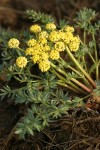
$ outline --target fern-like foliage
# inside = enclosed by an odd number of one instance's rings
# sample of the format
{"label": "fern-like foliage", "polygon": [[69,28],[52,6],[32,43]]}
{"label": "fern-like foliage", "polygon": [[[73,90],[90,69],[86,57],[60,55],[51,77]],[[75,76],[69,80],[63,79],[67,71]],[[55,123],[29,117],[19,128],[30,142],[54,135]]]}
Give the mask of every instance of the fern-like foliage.
{"label": "fern-like foliage", "polygon": [[45,24],[49,22],[55,22],[55,19],[50,15],[44,13],[33,11],[35,10],[27,10],[26,12],[26,16],[34,22],[40,22],[44,24]]}

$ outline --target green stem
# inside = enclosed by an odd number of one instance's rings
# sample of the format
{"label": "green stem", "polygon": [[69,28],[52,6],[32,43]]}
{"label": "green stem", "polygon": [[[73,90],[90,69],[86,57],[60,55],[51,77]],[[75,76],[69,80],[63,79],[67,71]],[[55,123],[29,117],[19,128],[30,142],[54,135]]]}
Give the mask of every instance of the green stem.
{"label": "green stem", "polygon": [[[53,72],[58,78],[61,79],[63,82],[67,83],[69,85],[78,91],[78,93],[80,92],[80,93],[86,94],[87,93],[75,85],[75,84],[73,84],[72,82],[66,80],[65,78],[60,75],[55,70],[51,70],[51,72]],[[53,66],[53,68],[55,68],[55,69],[59,72],[60,71],[60,73],[62,73],[62,71],[60,70],[58,71],[58,69],[56,69],[56,66],[54,64],[51,64]],[[65,74],[66,75],[66,74]]]}
{"label": "green stem", "polygon": [[70,90],[74,92],[79,94],[79,91],[70,86],[66,84],[61,82],[57,82],[58,85],[65,87]]}
{"label": "green stem", "polygon": [[75,79],[73,78],[70,79],[77,84],[82,88],[89,93],[91,93],[93,91],[87,87]]}
{"label": "green stem", "polygon": [[79,93],[86,94],[86,92],[76,86],[71,82],[67,82],[66,79],[61,76],[55,71],[52,73],[56,74],[56,76],[60,79],[62,80],[57,80],[60,82],[57,82],[57,84],[60,83],[58,84],[68,88],[69,89],[79,94]]}
{"label": "green stem", "polygon": [[19,47],[18,46],[18,50],[19,50],[23,52],[25,51]]}
{"label": "green stem", "polygon": [[84,77],[84,76],[77,71],[77,70],[70,66],[68,66],[71,70],[78,74],[83,80],[84,82],[87,86],[91,86],[87,79],[85,78]]}
{"label": "green stem", "polygon": [[96,45],[96,42],[94,34],[92,32],[92,36],[94,43],[95,56],[96,64],[96,80],[99,80],[99,71],[98,58]]}
{"label": "green stem", "polygon": [[[62,82],[57,82],[57,84],[61,85],[68,88],[69,89],[77,93],[79,93],[79,91],[75,89],[75,86],[74,88],[70,86],[66,83],[66,79],[64,78],[60,75],[54,70],[49,70],[56,75]],[[65,83],[64,84],[64,82],[65,82]]]}
{"label": "green stem", "polygon": [[70,51],[68,47],[66,45],[66,50],[70,57],[73,61],[75,64],[81,71],[87,78],[94,88],[96,88],[96,84],[95,83],[92,79],[85,71],[78,62]]}
{"label": "green stem", "polygon": [[96,42],[94,34],[92,32],[92,36],[94,43],[95,55],[95,59],[97,62],[98,58],[96,45]]}
{"label": "green stem", "polygon": [[[87,51],[89,55],[93,62],[93,63],[97,62],[95,60],[89,51]],[[83,45],[83,48],[85,46],[83,42],[81,40],[81,44]]]}
{"label": "green stem", "polygon": [[[69,65],[61,58],[59,59],[64,62],[65,65],[63,66],[70,69],[80,76],[83,80],[84,82],[87,86],[91,86],[87,79],[84,77],[85,76],[80,73],[80,72]],[[60,63],[61,63],[61,62],[60,61]]]}
{"label": "green stem", "polygon": [[84,29],[84,43],[85,45],[86,37],[86,31]]}
{"label": "green stem", "polygon": [[85,96],[86,97],[80,98],[83,100],[91,96],[92,93],[89,94]]}
{"label": "green stem", "polygon": [[94,64],[95,63],[97,62],[95,60],[89,51],[88,53],[90,57]]}
{"label": "green stem", "polygon": [[19,47],[18,48],[16,51],[18,55],[18,56],[22,56],[21,51],[25,51]]}
{"label": "green stem", "polygon": [[86,64],[85,59],[85,58],[86,57],[82,56],[82,61],[84,62],[84,66],[83,66],[85,69],[87,73],[88,71]]}

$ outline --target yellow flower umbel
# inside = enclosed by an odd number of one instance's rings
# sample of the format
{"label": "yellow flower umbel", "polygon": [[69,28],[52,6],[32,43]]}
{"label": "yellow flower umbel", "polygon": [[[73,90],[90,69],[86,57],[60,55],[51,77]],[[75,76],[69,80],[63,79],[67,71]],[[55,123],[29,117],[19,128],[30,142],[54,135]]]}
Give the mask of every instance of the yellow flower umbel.
{"label": "yellow flower umbel", "polygon": [[74,32],[74,28],[68,25],[64,27],[64,31],[69,32]]}
{"label": "yellow flower umbel", "polygon": [[13,38],[9,40],[8,43],[9,48],[18,48],[20,43],[19,42],[16,38]]}
{"label": "yellow flower umbel", "polygon": [[56,25],[53,23],[50,23],[46,24],[45,28],[48,30],[55,30],[56,29]]}
{"label": "yellow flower umbel", "polygon": [[70,32],[65,32],[65,38],[64,36],[63,40],[65,44],[69,44],[70,42],[73,38],[73,34]]}
{"label": "yellow flower umbel", "polygon": [[34,33],[38,33],[41,32],[41,27],[40,26],[35,24],[34,26],[33,24],[30,28],[30,31]]}
{"label": "yellow flower umbel", "polygon": [[43,31],[39,33],[39,39],[48,38],[48,34],[49,35],[46,31]]}
{"label": "yellow flower umbel", "polygon": [[53,60],[55,60],[59,59],[60,56],[58,51],[56,50],[51,50],[50,54],[50,58]]}
{"label": "yellow flower umbel", "polygon": [[32,55],[34,50],[32,47],[30,47],[26,49],[25,52],[26,55]]}
{"label": "yellow flower umbel", "polygon": [[42,38],[44,39],[39,39],[38,42],[40,44],[44,44],[42,45],[47,44],[47,42],[46,38]]}
{"label": "yellow flower umbel", "polygon": [[39,62],[40,58],[39,54],[36,54],[32,56],[32,60],[34,63],[35,64]]}
{"label": "yellow flower umbel", "polygon": [[65,46],[64,42],[60,41],[58,42],[56,42],[54,46],[55,48],[55,50],[60,51],[64,51],[65,50]]}
{"label": "yellow flower umbel", "polygon": [[49,36],[49,39],[50,41],[55,43],[56,42],[60,40],[60,37],[59,32],[55,31],[52,31]]}
{"label": "yellow flower umbel", "polygon": [[76,37],[76,36],[72,38],[70,43],[69,44],[69,48],[70,50],[75,52],[76,51],[79,49],[80,41],[79,37]]}
{"label": "yellow flower umbel", "polygon": [[41,52],[40,57],[40,61],[45,60],[47,60],[49,56],[48,55],[47,53],[43,52]]}
{"label": "yellow flower umbel", "polygon": [[29,47],[33,47],[36,43],[36,40],[34,39],[30,39],[27,43],[27,44]]}
{"label": "yellow flower umbel", "polygon": [[45,72],[49,70],[50,68],[50,61],[48,60],[42,60],[44,61],[40,61],[39,64],[39,69],[43,72]]}
{"label": "yellow flower umbel", "polygon": [[43,48],[44,51],[46,52],[50,51],[50,46],[46,44],[45,44]]}
{"label": "yellow flower umbel", "polygon": [[21,56],[17,58],[16,61],[16,65],[20,68],[24,68],[27,64],[27,59],[25,57]]}

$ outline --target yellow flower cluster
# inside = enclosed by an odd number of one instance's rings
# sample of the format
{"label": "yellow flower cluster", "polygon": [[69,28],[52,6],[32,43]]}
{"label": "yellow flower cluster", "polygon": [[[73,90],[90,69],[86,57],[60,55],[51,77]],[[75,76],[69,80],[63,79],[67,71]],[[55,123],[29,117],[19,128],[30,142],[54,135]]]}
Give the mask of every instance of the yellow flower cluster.
{"label": "yellow flower cluster", "polygon": [[79,49],[80,41],[79,37],[76,37],[76,36],[72,38],[69,44],[69,46],[70,50],[75,52],[76,51]]}
{"label": "yellow flower cluster", "polygon": [[60,35],[58,31],[52,31],[49,36],[49,39],[50,41],[55,43],[56,42],[60,40]]}
{"label": "yellow flower cluster", "polygon": [[57,51],[64,51],[65,50],[65,46],[64,42],[60,41],[58,42],[56,42],[54,46]]}
{"label": "yellow flower cluster", "polygon": [[24,68],[27,64],[27,59],[25,57],[21,56],[17,58],[16,61],[16,65],[20,68]]}
{"label": "yellow flower cluster", "polygon": [[51,50],[50,54],[50,58],[53,60],[55,60],[59,59],[60,56],[58,51],[56,50]]}
{"label": "yellow flower cluster", "polygon": [[[27,47],[25,51],[25,57],[22,56],[17,58],[16,63],[17,66],[21,68],[24,68],[27,64],[27,59],[28,59],[35,64],[36,63],[38,64],[39,68],[42,72],[45,72],[50,69],[50,61],[59,59],[60,57],[60,52],[65,50],[67,45],[68,48],[69,46],[70,51],[76,52],[79,48],[80,42],[80,40],[78,36],[74,36],[73,31],[74,33],[74,28],[70,26],[65,26],[63,29],[59,30],[57,29],[55,24],[53,23],[48,23],[43,29],[43,31],[40,25],[35,24],[30,27],[30,31],[36,34],[31,34],[31,39],[27,41]],[[19,42],[18,40],[13,38],[14,39],[9,40],[8,44],[10,48],[16,48],[19,46]]]}
{"label": "yellow flower cluster", "polygon": [[49,23],[45,25],[47,26],[45,28],[48,30],[55,30],[56,29],[56,25],[53,23]]}
{"label": "yellow flower cluster", "polygon": [[30,31],[34,33],[38,33],[41,32],[41,27],[38,25],[33,25],[30,27]]}
{"label": "yellow flower cluster", "polygon": [[71,32],[67,32],[66,31],[65,36],[63,40],[65,43],[66,44],[68,45],[73,38],[73,34]]}
{"label": "yellow flower cluster", "polygon": [[40,58],[39,54],[36,54],[31,57],[33,58],[31,58],[34,63],[34,64],[39,62]]}
{"label": "yellow flower cluster", "polygon": [[50,68],[50,61],[48,60],[42,60],[44,61],[40,61],[39,65],[39,69],[43,72],[45,72],[49,70]]}
{"label": "yellow flower cluster", "polygon": [[64,31],[69,32],[74,32],[74,28],[68,25],[64,27]]}
{"label": "yellow flower cluster", "polygon": [[33,47],[36,43],[36,40],[34,39],[30,39],[27,43],[27,44],[29,47]]}
{"label": "yellow flower cluster", "polygon": [[39,34],[39,39],[48,38],[49,34],[48,35],[47,31],[41,31]]}
{"label": "yellow flower cluster", "polygon": [[47,43],[47,39],[43,38],[44,39],[40,39],[39,38],[38,43],[42,43],[43,45]]}
{"label": "yellow flower cluster", "polygon": [[18,48],[20,43],[19,42],[16,38],[13,38],[9,40],[8,43],[9,48]]}
{"label": "yellow flower cluster", "polygon": [[28,55],[32,55],[34,51],[33,47],[29,47],[25,50],[25,54]]}

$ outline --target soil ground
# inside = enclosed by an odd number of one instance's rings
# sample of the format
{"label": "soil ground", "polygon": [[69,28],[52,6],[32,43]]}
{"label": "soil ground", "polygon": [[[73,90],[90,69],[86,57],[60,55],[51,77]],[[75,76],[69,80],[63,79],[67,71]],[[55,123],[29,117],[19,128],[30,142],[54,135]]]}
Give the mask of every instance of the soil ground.
{"label": "soil ground", "polygon": [[[0,101],[0,150],[99,150],[100,148],[100,112],[93,110],[91,110],[80,108],[76,110],[71,111],[70,115],[68,116],[64,116],[60,119],[59,120],[55,120],[50,126],[43,131],[39,133],[36,133],[36,135],[32,137],[33,136],[27,136],[25,141],[20,139],[13,134],[13,132],[19,119],[21,118],[20,107],[14,104],[13,100],[6,98],[2,101]],[[44,12],[53,15],[59,22],[59,19],[63,18],[68,19],[71,23],[71,20],[75,17],[76,13],[76,12],[85,7],[92,8],[98,12],[99,12],[100,4],[100,0],[90,1],[92,0],[82,0],[84,1],[78,0],[34,0],[0,0],[0,26],[6,29],[17,30],[21,29],[26,26],[27,26],[28,22],[28,21],[23,18],[24,10],[29,9],[35,9],[33,10]],[[3,85],[4,84],[3,80],[1,84],[0,82],[0,89]]]}

